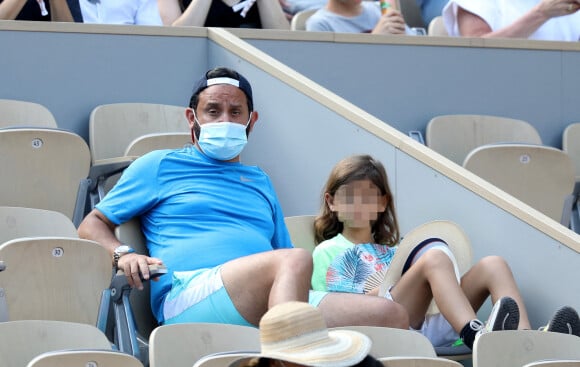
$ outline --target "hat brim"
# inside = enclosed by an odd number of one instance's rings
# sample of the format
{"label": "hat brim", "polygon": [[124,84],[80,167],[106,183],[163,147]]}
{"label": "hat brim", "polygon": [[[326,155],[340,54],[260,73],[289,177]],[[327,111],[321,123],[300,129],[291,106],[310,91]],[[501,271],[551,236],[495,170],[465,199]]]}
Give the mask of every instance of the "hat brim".
{"label": "hat brim", "polygon": [[[379,288],[379,295],[384,296],[398,281],[401,278],[404,266],[409,256],[418,245],[422,242],[431,238],[435,238],[443,240],[447,245],[454,256],[460,275],[464,274],[470,269],[472,262],[472,249],[469,239],[465,233],[456,223],[445,220],[438,220],[423,224],[415,228],[406,234],[400,242],[390,265]],[[430,314],[438,312],[435,303],[433,302],[428,312]]]}
{"label": "hat brim", "polygon": [[370,352],[372,343],[369,337],[359,332],[350,330],[330,330],[328,333],[329,338],[323,342],[316,342],[306,345],[298,345],[289,343],[279,348],[267,348],[260,353],[222,353],[204,357],[197,362],[193,367],[221,367],[225,366],[236,367],[241,365],[246,361],[253,358],[267,358],[314,367],[346,367],[354,365],[363,360]]}

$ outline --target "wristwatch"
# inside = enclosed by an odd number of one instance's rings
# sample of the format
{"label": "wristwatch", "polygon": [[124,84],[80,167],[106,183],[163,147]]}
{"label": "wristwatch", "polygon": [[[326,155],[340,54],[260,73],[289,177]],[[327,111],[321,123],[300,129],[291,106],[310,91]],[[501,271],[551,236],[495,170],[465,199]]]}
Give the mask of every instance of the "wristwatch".
{"label": "wristwatch", "polygon": [[114,268],[117,268],[119,259],[123,256],[130,253],[134,253],[135,251],[133,248],[127,245],[120,245],[114,249],[113,258],[113,264]]}

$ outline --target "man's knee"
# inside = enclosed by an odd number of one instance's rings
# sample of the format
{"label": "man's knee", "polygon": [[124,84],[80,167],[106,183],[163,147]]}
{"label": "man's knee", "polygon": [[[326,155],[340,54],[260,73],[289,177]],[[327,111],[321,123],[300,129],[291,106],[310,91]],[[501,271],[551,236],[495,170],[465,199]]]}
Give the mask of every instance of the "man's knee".
{"label": "man's knee", "polygon": [[293,249],[289,249],[280,254],[280,260],[284,266],[291,269],[296,272],[305,271],[311,273],[313,268],[312,254],[308,250],[300,248],[295,248]]}

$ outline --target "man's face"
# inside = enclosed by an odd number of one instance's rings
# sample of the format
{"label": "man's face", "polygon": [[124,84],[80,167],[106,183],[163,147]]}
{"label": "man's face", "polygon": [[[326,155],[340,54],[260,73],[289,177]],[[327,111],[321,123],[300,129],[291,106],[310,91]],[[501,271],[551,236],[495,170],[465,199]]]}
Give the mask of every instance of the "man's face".
{"label": "man's face", "polygon": [[[198,104],[195,112],[197,117],[198,122],[202,125],[209,122],[225,122],[223,121],[238,123],[245,125],[250,117],[250,112],[248,108],[246,96],[242,90],[234,86],[226,84],[213,85],[203,90],[199,95]],[[193,127],[193,121],[190,121],[190,127]]]}

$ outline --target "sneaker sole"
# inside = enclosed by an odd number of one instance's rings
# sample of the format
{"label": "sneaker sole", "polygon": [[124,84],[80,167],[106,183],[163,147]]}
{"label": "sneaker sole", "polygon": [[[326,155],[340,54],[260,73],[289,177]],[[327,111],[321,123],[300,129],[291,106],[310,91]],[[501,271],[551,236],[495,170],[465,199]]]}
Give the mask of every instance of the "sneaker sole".
{"label": "sneaker sole", "polygon": [[519,324],[519,308],[515,300],[509,297],[505,297],[499,300],[500,303],[499,308],[496,313],[494,320],[490,320],[492,327],[491,331],[506,330],[516,330]]}
{"label": "sneaker sole", "polygon": [[565,306],[556,311],[547,328],[547,331],[569,334],[580,336],[580,320],[577,312],[573,308]]}

